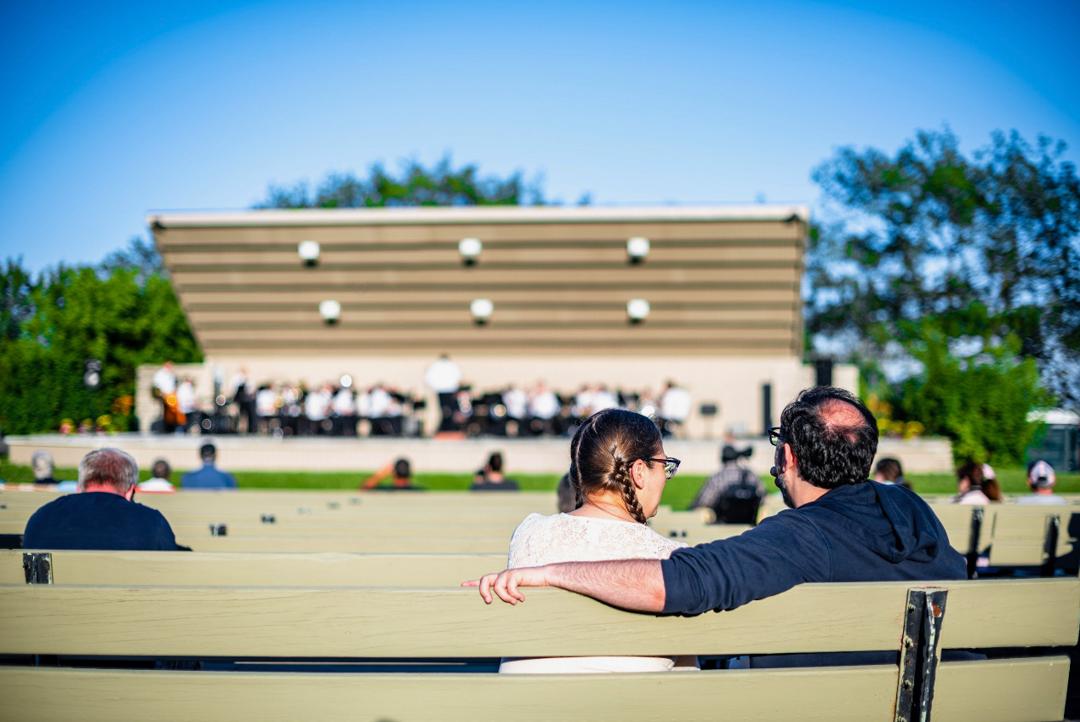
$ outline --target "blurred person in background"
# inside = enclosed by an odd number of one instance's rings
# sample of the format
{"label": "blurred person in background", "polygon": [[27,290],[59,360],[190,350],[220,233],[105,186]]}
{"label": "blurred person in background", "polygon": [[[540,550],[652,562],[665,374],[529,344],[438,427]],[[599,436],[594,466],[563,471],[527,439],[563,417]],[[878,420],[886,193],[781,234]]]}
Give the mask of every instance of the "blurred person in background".
{"label": "blurred person in background", "polygon": [[177,406],[184,419],[182,426],[185,432],[189,430],[193,425],[198,426],[200,416],[196,396],[196,391],[193,379],[190,377],[183,377],[179,383],[176,390],[176,396]]}
{"label": "blurred person in background", "polygon": [[[401,457],[386,465],[378,470],[364,481],[358,489],[363,491],[372,490],[421,491],[422,487],[415,486],[412,480],[411,465],[408,459]],[[386,479],[391,479],[391,484],[387,486],[379,484]]]}
{"label": "blurred person in background", "polygon": [[661,431],[666,436],[672,435],[684,425],[692,410],[692,401],[689,392],[672,380],[668,380],[661,395],[659,412]]}
{"label": "blurred person in background", "polygon": [[975,505],[982,505],[989,504],[991,500],[984,492],[982,487],[984,478],[983,465],[969,460],[957,470],[957,494],[953,501],[958,504]]}
{"label": "blurred person in background", "polygon": [[457,409],[457,394],[459,390],[462,377],[460,368],[451,360],[447,354],[441,354],[437,360],[429,366],[425,373],[425,382],[429,389],[437,395],[441,416],[437,432],[451,432],[460,430],[460,425],[455,421],[454,416]]}
{"label": "blurred person in background", "polygon": [[983,492],[991,502],[1002,502],[1006,499],[1003,494],[994,469],[990,464],[985,463],[982,465],[983,477],[982,488]]}
{"label": "blurred person in background", "polygon": [[181,486],[183,490],[208,490],[237,489],[236,479],[230,474],[216,469],[216,457],[217,451],[214,444],[207,442],[200,447],[199,454],[202,466],[199,470],[187,473],[182,477]]}
{"label": "blurred person in background", "polygon": [[40,450],[34,452],[31,458],[31,463],[35,487],[43,487],[54,486],[60,482],[54,477],[55,469],[55,465],[52,455],[45,451]]}
{"label": "blurred person in background", "polygon": [[1046,460],[1038,460],[1028,464],[1027,480],[1032,493],[1016,499],[1018,504],[1063,504],[1067,503],[1065,498],[1055,493],[1056,474],[1052,466]]}
{"label": "blurred person in background", "polygon": [[78,493],[63,496],[41,507],[27,520],[23,543],[25,549],[73,549],[175,551],[180,549],[169,524],[159,511],[133,502],[138,474],[138,466],[132,457],[119,449],[105,448],[89,452],[79,464]]}
{"label": "blurred person in background", "polygon": [[879,460],[875,466],[873,480],[879,483],[900,485],[908,489],[912,488],[910,482],[908,482],[904,476],[900,461],[894,458],[886,457]]}
{"label": "blurred person in background", "polygon": [[146,481],[140,482],[137,486],[139,493],[171,493],[175,492],[175,488],[171,481],[171,477],[172,469],[168,462],[164,459],[159,458],[153,462],[151,469],[152,478]]}
{"label": "blurred person in background", "polygon": [[519,491],[519,485],[515,480],[505,477],[503,473],[504,459],[501,452],[494,452],[489,457],[487,462],[483,468],[477,471],[470,489],[472,491]]}
{"label": "blurred person in background", "polygon": [[563,475],[560,479],[557,486],[557,508],[560,513],[569,513],[578,508],[579,504],[577,498],[577,493],[571,481],[571,471]]}
{"label": "blurred person in background", "polygon": [[529,404],[529,412],[530,418],[529,427],[531,435],[541,435],[554,433],[554,421],[561,411],[561,404],[556,394],[542,380],[537,382],[530,393]]}
{"label": "blurred person in background", "polygon": [[721,451],[722,468],[704,483],[691,505],[691,509],[704,508],[712,509],[715,514],[715,523],[753,524],[757,521],[758,510],[766,492],[764,485],[757,475],[741,463],[741,459],[750,457],[752,447],[740,450],[729,444],[725,444]]}
{"label": "blurred person in background", "polygon": [[241,368],[233,379],[233,394],[232,401],[236,405],[239,415],[238,432],[241,424],[244,432],[251,434],[255,433],[258,427],[255,400],[255,389],[246,368]]}

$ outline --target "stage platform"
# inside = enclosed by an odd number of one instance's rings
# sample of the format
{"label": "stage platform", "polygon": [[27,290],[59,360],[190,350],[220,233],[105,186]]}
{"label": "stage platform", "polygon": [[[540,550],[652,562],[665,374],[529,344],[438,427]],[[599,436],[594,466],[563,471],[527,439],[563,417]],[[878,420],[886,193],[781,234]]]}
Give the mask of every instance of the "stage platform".
{"label": "stage platform", "polygon": [[[210,439],[218,446],[218,466],[227,470],[294,471],[371,471],[400,456],[410,459],[415,472],[471,472],[481,467],[491,451],[503,451],[508,473],[563,473],[569,465],[569,439],[510,439],[500,438],[452,439],[307,437],[279,439],[230,435],[213,437],[203,436],[122,434],[109,436],[55,435],[7,436],[11,463],[28,465],[34,450],[49,451],[59,467],[75,467],[88,450],[113,445],[131,453],[144,469],[158,458],[165,458],[176,470],[198,467],[198,447]],[[906,472],[952,472],[951,445],[944,439],[897,440],[884,438],[879,445],[879,457],[891,456],[900,459]],[[720,441],[671,439],[664,441],[667,454],[681,459],[683,473],[712,474],[719,466]],[[754,471],[765,475],[772,464],[773,450],[765,438],[740,440],[739,446],[751,445],[754,450],[748,464]]]}

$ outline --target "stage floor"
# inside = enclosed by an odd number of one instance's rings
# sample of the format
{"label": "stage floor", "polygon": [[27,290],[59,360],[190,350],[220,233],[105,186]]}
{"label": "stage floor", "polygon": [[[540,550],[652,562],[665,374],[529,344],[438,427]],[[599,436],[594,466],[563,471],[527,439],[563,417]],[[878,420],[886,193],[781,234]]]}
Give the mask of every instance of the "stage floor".
{"label": "stage floor", "polygon": [[[107,436],[51,434],[7,437],[11,462],[27,466],[34,450],[49,451],[59,467],[75,467],[88,450],[113,445],[131,453],[144,469],[156,459],[165,458],[176,470],[198,467],[198,448],[209,439],[218,446],[218,465],[225,470],[336,471],[363,471],[375,469],[399,457],[409,458],[416,472],[471,472],[482,467],[491,451],[503,451],[508,473],[564,473],[569,465],[569,439],[509,439],[501,438],[451,439],[302,437],[281,439],[243,436],[203,436],[120,434]],[[897,440],[882,439],[877,455],[900,458],[907,472],[952,472],[950,442],[942,439]],[[694,474],[709,474],[719,467],[720,440],[666,439],[665,453],[683,460],[682,471]],[[755,448],[748,465],[757,472],[765,475],[772,464],[773,450],[765,438],[738,442]]]}

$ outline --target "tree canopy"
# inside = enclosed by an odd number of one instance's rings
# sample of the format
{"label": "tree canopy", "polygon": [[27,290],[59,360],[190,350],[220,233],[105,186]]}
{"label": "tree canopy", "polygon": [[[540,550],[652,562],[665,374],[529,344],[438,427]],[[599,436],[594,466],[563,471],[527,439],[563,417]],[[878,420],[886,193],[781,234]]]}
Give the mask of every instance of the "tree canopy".
{"label": "tree canopy", "polygon": [[1016,133],[994,135],[989,145],[966,157],[953,133],[921,131],[892,157],[875,149],[860,151],[845,147],[813,172],[833,210],[812,236],[808,267],[807,331],[821,339],[840,340],[863,359],[896,357],[909,342],[921,337],[920,320],[932,317],[948,337],[990,343],[1013,335],[1020,342],[1020,354],[1038,360],[1048,386],[1060,397],[1076,402],[1080,346],[1080,189],[1075,166],[1064,159],[1065,145],[1041,137],[1033,147]]}
{"label": "tree canopy", "polygon": [[[89,418],[94,425],[126,431],[133,421],[132,412],[136,367],[148,363],[199,361],[201,354],[155,250],[148,242],[135,238],[126,250],[113,254],[98,266],[58,267],[32,275],[19,260],[7,259],[0,274],[0,327],[3,331],[0,360],[0,429],[7,433],[25,433],[56,430],[62,418],[78,423]],[[101,362],[100,383],[95,389],[83,384],[87,361]]]}
{"label": "tree canopy", "polygon": [[[1031,405],[1049,401],[1032,374],[1037,366],[1042,385],[1065,405],[1080,403],[1080,189],[1075,166],[1064,158],[1065,145],[1041,137],[1032,145],[1016,133],[994,133],[989,144],[967,156],[955,135],[947,131],[918,133],[893,156],[875,149],[843,148],[812,173],[824,191],[827,211],[812,232],[806,279],[808,336],[816,346],[849,354],[859,362],[870,387],[889,386],[889,366],[904,384],[885,391],[900,414],[915,417],[932,432],[948,433],[965,453],[984,458],[998,454],[1017,460],[1016,440],[1005,442],[1006,432],[1025,440],[1032,430],[1022,424]],[[958,413],[978,415],[987,397],[996,393],[997,405],[1010,406],[1009,421],[995,411],[1000,438],[993,441],[960,430]],[[990,379],[1013,386],[1013,393],[987,386]]]}
{"label": "tree canopy", "polygon": [[371,165],[367,178],[360,178],[352,173],[331,173],[312,192],[307,183],[300,182],[291,186],[271,185],[264,200],[257,204],[255,208],[359,208],[403,206],[536,205],[542,205],[546,203],[539,179],[528,183],[520,172],[511,173],[508,177],[482,176],[476,164],[468,164],[455,168],[448,156],[428,168],[415,160],[403,162],[400,174],[395,175],[380,164]]}

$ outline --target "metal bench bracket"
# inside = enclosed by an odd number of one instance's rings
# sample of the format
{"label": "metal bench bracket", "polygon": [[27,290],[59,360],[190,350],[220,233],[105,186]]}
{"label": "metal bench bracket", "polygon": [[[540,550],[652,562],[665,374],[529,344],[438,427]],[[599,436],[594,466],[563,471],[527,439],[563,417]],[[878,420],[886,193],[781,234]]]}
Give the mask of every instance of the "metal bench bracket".
{"label": "metal bench bracket", "polygon": [[51,552],[23,552],[23,565],[26,584],[53,584],[53,568]]}
{"label": "metal bench bracket", "polygon": [[895,722],[930,722],[941,628],[945,612],[947,590],[939,588],[909,589],[906,603],[904,634],[900,649],[900,671],[895,714]]}

